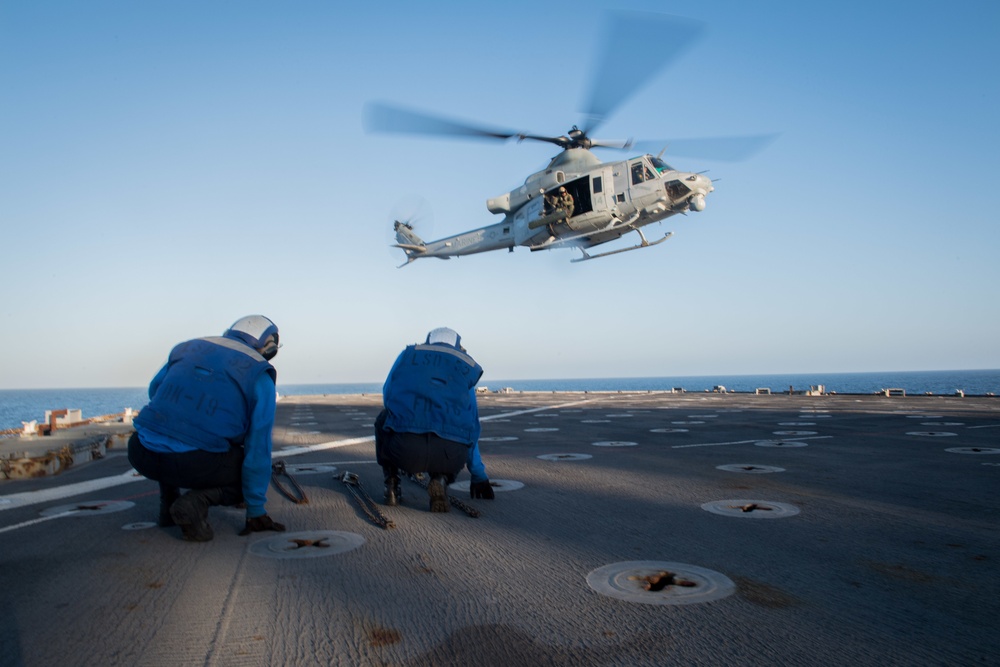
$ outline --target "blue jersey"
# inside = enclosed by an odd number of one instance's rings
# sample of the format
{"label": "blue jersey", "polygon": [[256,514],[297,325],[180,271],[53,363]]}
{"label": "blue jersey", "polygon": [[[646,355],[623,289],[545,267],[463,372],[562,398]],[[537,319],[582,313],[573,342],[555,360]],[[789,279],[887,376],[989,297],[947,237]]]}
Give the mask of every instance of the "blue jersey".
{"label": "blue jersey", "polygon": [[460,350],[445,344],[410,345],[399,355],[383,386],[383,400],[387,413],[385,427],[397,432],[422,433],[434,433],[443,438],[471,445],[476,444],[481,434],[475,388],[484,370],[473,358]]}
{"label": "blue jersey", "polygon": [[249,430],[253,398],[257,381],[265,372],[275,379],[275,370],[259,353],[241,342],[221,337],[211,337],[187,341],[176,346],[171,352],[167,363],[150,386],[150,402],[137,416],[135,423],[141,435],[147,429],[196,449],[218,452],[227,451],[231,445],[242,445]]}
{"label": "blue jersey", "polygon": [[[242,482],[247,519],[265,514],[266,495],[271,476],[272,436],[276,397],[274,368],[250,347],[234,339],[213,337],[180,344],[172,351],[169,359],[154,378],[149,387],[150,402],[134,421],[142,445],[151,450],[164,453],[179,453],[196,449],[224,452],[231,444],[242,444],[244,452]],[[203,379],[211,368],[216,381],[211,383],[193,382],[196,388],[217,384],[218,391],[200,402],[200,407],[217,406],[213,414],[224,414],[219,424],[204,424],[196,429],[175,427],[170,422],[171,417],[183,421],[193,416],[199,424],[203,421],[198,413],[199,401],[188,389],[187,398],[172,400],[177,394],[177,388],[187,384],[182,378],[191,373]],[[209,442],[214,442],[219,449],[208,449]],[[156,403],[160,409],[149,409]],[[218,407],[227,405],[221,413]]]}

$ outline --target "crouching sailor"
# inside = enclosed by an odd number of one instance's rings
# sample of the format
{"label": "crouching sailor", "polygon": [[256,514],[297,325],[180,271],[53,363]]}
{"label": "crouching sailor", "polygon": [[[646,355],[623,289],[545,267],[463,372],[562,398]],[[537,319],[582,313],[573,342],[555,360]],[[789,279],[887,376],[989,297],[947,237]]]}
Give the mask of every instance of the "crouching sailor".
{"label": "crouching sailor", "polygon": [[[184,540],[203,542],[214,538],[208,520],[209,506],[246,503],[246,525],[240,536],[263,530],[285,531],[284,525],[274,522],[265,512],[266,493],[271,477],[272,432],[276,400],[276,371],[270,362],[279,349],[278,327],[261,314],[240,318],[220,337],[199,338],[178,344],[149,386],[149,402],[134,421],[136,429],[128,444],[128,460],[141,475],[160,483],[160,526],[180,526]],[[182,497],[179,489],[190,489]]]}
{"label": "crouching sailor", "polygon": [[470,491],[473,498],[494,499],[494,492],[481,459],[478,446],[480,427],[475,387],[483,372],[482,367],[461,347],[459,334],[447,327],[430,331],[424,344],[407,346],[396,359],[383,387],[383,409],[375,421],[376,457],[384,472],[386,504],[392,506],[400,501],[400,470],[411,474],[428,473],[430,478],[428,489],[431,512],[448,512],[447,487],[466,465],[472,476]]}

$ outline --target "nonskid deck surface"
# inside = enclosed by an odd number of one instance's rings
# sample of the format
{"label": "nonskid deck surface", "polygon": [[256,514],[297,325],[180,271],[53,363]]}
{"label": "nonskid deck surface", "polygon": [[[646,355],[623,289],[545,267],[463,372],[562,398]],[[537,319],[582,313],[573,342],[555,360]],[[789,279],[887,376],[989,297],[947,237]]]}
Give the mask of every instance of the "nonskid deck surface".
{"label": "nonskid deck surface", "polygon": [[123,450],[110,449],[106,458],[49,478],[0,482],[1,665],[93,664],[98,665],[504,665],[825,664],[830,665],[997,664],[1000,563],[1000,402],[993,398],[601,393],[486,394],[480,398],[483,457],[497,492],[495,501],[470,500],[465,471],[450,493],[481,512],[475,519],[454,507],[448,514],[430,514],[426,490],[405,480],[401,507],[379,507],[396,527],[383,530],[367,517],[339,477],[351,471],[378,503],[382,497],[381,471],[375,463],[372,424],[382,402],[377,395],[286,397],[278,403],[274,451],[309,497],[308,504],[294,504],[271,489],[267,510],[289,530],[241,537],[242,510],[212,508],[213,542],[184,543],[177,528],[156,528],[157,485],[132,475]]}

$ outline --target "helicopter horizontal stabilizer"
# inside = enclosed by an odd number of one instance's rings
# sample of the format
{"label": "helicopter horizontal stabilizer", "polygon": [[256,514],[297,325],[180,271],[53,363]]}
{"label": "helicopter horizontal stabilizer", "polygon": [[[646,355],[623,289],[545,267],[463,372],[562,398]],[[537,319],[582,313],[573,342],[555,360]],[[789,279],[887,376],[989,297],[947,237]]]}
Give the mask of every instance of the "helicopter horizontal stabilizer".
{"label": "helicopter horizontal stabilizer", "polygon": [[426,254],[428,249],[422,245],[402,244],[394,244],[393,246],[404,250],[406,254],[407,260],[404,264],[398,266],[397,268],[401,268],[418,259],[426,257],[435,257],[444,260],[448,260],[452,257],[431,254],[431,255]]}

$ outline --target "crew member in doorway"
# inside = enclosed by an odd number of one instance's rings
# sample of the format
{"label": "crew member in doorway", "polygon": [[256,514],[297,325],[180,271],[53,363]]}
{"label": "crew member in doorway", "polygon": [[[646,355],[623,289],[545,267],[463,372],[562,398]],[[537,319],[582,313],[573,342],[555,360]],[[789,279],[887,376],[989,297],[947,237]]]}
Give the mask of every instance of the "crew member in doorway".
{"label": "crew member in doorway", "polygon": [[575,204],[572,196],[563,185],[559,190],[558,207],[563,209],[566,221],[573,215],[573,213]]}
{"label": "crew member in doorway", "polygon": [[[238,320],[220,337],[199,338],[178,344],[149,386],[150,401],[134,421],[136,429],[128,444],[128,460],[141,475],[160,483],[160,526],[180,525],[184,540],[202,542],[212,540],[214,535],[208,520],[209,506],[246,503],[246,524],[240,536],[264,530],[285,531],[285,526],[272,520],[265,512],[266,494],[271,478],[272,433],[276,400],[276,371],[270,362],[279,349],[278,326],[262,315],[249,315]],[[181,496],[180,489],[189,489]]]}
{"label": "crew member in doorway", "polygon": [[471,477],[471,498],[494,499],[494,493],[479,453],[478,442],[481,431],[475,388],[484,370],[462,347],[460,336],[451,328],[438,328],[429,332],[424,344],[408,345],[396,359],[383,386],[383,409],[375,421],[376,458],[383,469],[385,484],[385,503],[392,507],[401,501],[400,473],[429,473],[428,491],[431,512],[448,512],[447,487],[464,467],[468,467]]}

